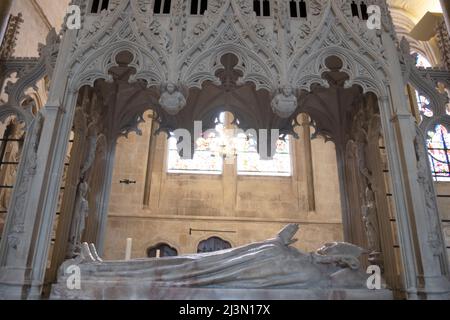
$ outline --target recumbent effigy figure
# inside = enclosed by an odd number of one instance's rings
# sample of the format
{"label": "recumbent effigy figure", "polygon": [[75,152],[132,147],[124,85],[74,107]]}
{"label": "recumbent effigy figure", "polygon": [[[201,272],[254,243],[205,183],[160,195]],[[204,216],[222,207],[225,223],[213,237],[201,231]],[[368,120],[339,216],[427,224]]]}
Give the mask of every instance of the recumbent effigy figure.
{"label": "recumbent effigy figure", "polygon": [[280,289],[337,288],[366,288],[367,275],[360,270],[360,263],[358,259],[364,250],[351,244],[345,243],[330,243],[312,253],[304,253],[290,245],[298,240],[292,239],[300,227],[296,224],[289,224],[275,238],[241,247],[216,252],[155,259],[138,259],[130,261],[103,261],[99,259],[94,247],[84,243],[79,257],[65,262],[60,269],[60,282],[65,281],[64,271],[68,266],[76,264],[80,267],[83,281],[97,281],[100,285],[110,281],[124,283],[137,281],[159,287],[223,288],[248,289],[276,288]]}

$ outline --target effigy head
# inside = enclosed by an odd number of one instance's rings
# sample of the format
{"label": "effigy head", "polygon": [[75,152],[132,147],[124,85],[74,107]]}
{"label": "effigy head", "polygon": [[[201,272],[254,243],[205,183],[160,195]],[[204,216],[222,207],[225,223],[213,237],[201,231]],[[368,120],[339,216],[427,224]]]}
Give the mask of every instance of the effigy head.
{"label": "effigy head", "polygon": [[316,251],[317,254],[330,256],[331,255],[339,255],[352,256],[356,258],[358,258],[364,253],[367,251],[362,248],[352,244],[343,242],[331,242],[333,243],[328,243],[323,246]]}
{"label": "effigy head", "polygon": [[176,86],[172,83],[168,83],[166,87],[167,91],[167,92],[171,94],[175,92],[176,88]]}
{"label": "effigy head", "polygon": [[283,94],[287,97],[291,96],[293,93],[293,88],[291,86],[287,85],[288,86],[284,86],[282,90]]}

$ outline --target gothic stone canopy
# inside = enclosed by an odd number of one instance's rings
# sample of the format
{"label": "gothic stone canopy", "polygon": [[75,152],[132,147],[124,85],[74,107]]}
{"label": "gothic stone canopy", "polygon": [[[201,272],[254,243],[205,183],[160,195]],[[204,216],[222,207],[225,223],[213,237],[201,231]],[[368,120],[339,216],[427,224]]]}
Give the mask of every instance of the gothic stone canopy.
{"label": "gothic stone canopy", "polygon": [[[108,95],[119,89],[122,121],[114,131],[118,134],[125,134],[137,126],[144,111],[150,108],[156,111],[161,130],[171,132],[177,129],[186,129],[193,133],[194,121],[202,121],[203,130],[213,129],[218,111],[231,111],[242,129],[279,129],[280,135],[293,134],[298,114],[304,111],[310,113],[319,132],[330,133],[329,123],[335,120],[326,100],[335,101],[337,95],[343,95],[342,103],[352,105],[365,93],[371,92],[378,96],[386,96],[383,80],[389,77],[379,31],[368,29],[366,21],[352,18],[350,3],[342,0],[336,1],[310,0],[308,19],[290,19],[287,3],[279,0],[273,1],[273,19],[257,19],[250,0],[214,0],[208,2],[208,8],[204,15],[192,16],[187,15],[188,1],[172,1],[171,15],[154,15],[151,0],[111,0],[108,9],[98,15],[86,14],[65,66],[69,75],[69,88],[75,92],[84,85],[98,86],[105,95],[102,100],[108,101]],[[378,4],[387,11],[385,1],[369,1]],[[391,30],[388,19],[383,19],[384,29]],[[330,57],[334,57],[334,63],[328,61]],[[84,4],[83,10],[90,11]]]}

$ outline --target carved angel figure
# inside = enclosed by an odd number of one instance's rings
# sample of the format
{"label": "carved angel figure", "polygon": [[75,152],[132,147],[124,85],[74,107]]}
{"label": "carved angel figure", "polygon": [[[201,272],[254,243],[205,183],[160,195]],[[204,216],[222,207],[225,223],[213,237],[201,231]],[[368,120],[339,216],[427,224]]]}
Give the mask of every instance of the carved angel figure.
{"label": "carved angel figure", "polygon": [[366,203],[362,209],[362,216],[366,231],[368,243],[369,250],[372,252],[377,252],[380,250],[379,245],[379,235],[378,224],[377,211],[375,201],[375,197],[373,192],[370,187],[367,187],[365,192],[366,196]]}
{"label": "carved angel figure", "polygon": [[293,88],[289,86],[285,86],[274,98],[272,102],[272,108],[275,113],[282,118],[288,118],[294,113],[298,106],[297,102],[297,97],[295,96]]}
{"label": "carved angel figure", "polygon": [[183,94],[179,91],[173,83],[169,83],[166,87],[160,98],[159,102],[161,106],[168,114],[172,115],[176,115],[180,110],[186,106],[186,99]]}
{"label": "carved angel figure", "polygon": [[83,232],[85,228],[85,221],[88,215],[89,211],[89,204],[87,199],[88,185],[86,182],[81,182],[78,188],[74,213],[71,225],[70,235],[69,236],[69,246],[67,254],[68,258],[72,258],[76,252],[80,249],[81,243],[81,239]]}

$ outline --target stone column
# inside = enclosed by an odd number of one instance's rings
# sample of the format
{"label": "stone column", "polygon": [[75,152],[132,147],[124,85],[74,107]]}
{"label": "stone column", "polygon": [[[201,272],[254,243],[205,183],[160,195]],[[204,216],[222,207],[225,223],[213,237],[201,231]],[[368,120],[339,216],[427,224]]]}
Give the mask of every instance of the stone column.
{"label": "stone column", "polygon": [[336,153],[337,165],[339,180],[339,186],[341,203],[342,213],[342,218],[344,238],[345,242],[355,243],[357,238],[356,234],[353,227],[353,217],[350,202],[348,195],[350,195],[350,187],[347,183],[345,178],[347,175],[346,154],[346,150],[342,143],[336,143]]}
{"label": "stone column", "polygon": [[304,150],[302,150],[304,165],[305,163],[306,188],[308,204],[308,211],[315,211],[315,200],[314,179],[313,162],[312,155],[311,138],[310,121],[309,116],[305,114],[300,114],[300,124],[302,128],[302,132],[303,144]]}
{"label": "stone column", "polygon": [[400,285],[397,278],[397,267],[394,249],[394,245],[395,243],[391,225],[387,195],[384,173],[383,162],[379,146],[379,142],[381,131],[381,125],[379,117],[375,116],[370,127],[368,138],[368,157],[370,160],[370,171],[372,172],[373,182],[373,188],[375,193],[376,207],[379,229],[379,236],[383,261],[384,277],[388,285],[392,288],[397,291],[401,289]]}
{"label": "stone column", "polygon": [[52,80],[48,101],[42,112],[42,116],[38,116],[31,132],[27,134],[28,144],[25,149],[27,156],[23,157],[22,164],[22,169],[18,174],[16,187],[11,202],[14,207],[9,216],[7,230],[10,241],[2,241],[0,256],[0,296],[7,298],[38,299],[41,295],[45,272],[48,262],[48,256],[63,172],[65,159],[77,98],[78,88],[69,88],[66,66],[66,60],[75,39],[76,33],[71,31],[67,31],[62,41]]}
{"label": "stone column", "polygon": [[[396,45],[388,33],[383,33],[382,38],[388,62],[391,77],[386,88],[386,96],[379,97],[381,117],[393,187],[393,195],[396,207],[398,238],[402,259],[404,278],[404,285],[409,298],[448,299],[450,294],[450,284],[447,277],[449,272],[445,262],[441,258],[446,255],[444,248],[444,243],[437,243],[432,236],[442,231],[436,231],[433,224],[440,217],[437,208],[429,204],[436,201],[436,196],[427,190],[433,187],[431,180],[429,185],[424,188],[419,170],[418,149],[414,147],[417,134],[415,120],[409,109]],[[436,253],[437,247],[442,247],[440,258]]]}
{"label": "stone column", "polygon": [[13,0],[3,0],[1,1],[0,2],[0,44],[2,43],[6,30],[10,14],[10,11]]}
{"label": "stone column", "polygon": [[112,184],[112,180],[115,161],[115,156],[117,143],[117,139],[118,138],[114,137],[114,141],[107,141],[106,156],[105,173],[105,177],[102,190],[101,190],[99,202],[101,206],[99,213],[99,223],[97,237],[96,241],[98,254],[102,257],[104,250],[104,243],[106,231],[108,214],[109,210],[109,200],[111,192]]}
{"label": "stone column", "polygon": [[[227,157],[224,157],[222,180],[223,192],[223,214],[226,216],[233,216],[235,211],[236,206],[237,180],[237,156],[231,155],[227,155]],[[232,130],[236,128],[231,124],[233,116],[226,111],[224,123],[225,130]],[[232,138],[231,134],[228,138]]]}
{"label": "stone column", "polygon": [[149,208],[150,204],[150,196],[152,180],[155,157],[156,150],[156,142],[157,138],[155,134],[157,127],[157,123],[155,120],[155,116],[153,112],[150,116],[151,122],[149,148],[148,153],[147,164],[146,177],[144,191],[144,195],[143,204],[144,208]]}
{"label": "stone column", "polygon": [[[10,211],[6,232],[8,241],[2,241],[1,260],[0,296],[7,298],[36,299],[40,298],[41,289],[44,282],[44,275],[48,260],[48,251],[50,246],[51,236],[60,187],[65,155],[70,128],[71,118],[67,117],[66,121],[61,107],[47,105],[43,113],[43,126],[40,134],[31,133],[29,139],[32,143],[27,145],[27,155],[24,159],[24,170],[19,175],[12,201],[15,210]],[[40,141],[37,152],[32,149],[35,145],[34,136]],[[40,126],[38,121],[34,126],[33,130]],[[66,132],[60,127],[66,124]],[[70,99],[71,104],[75,99]]]}
{"label": "stone column", "polygon": [[[51,267],[47,274],[47,282],[51,283],[56,280],[56,277],[59,266],[66,260],[67,248],[72,220],[80,178],[80,170],[82,163],[86,141],[87,127],[87,121],[82,108],[78,107],[76,112],[75,121],[75,134],[70,157],[70,163],[67,172],[64,194],[61,205],[61,212],[59,216],[55,242],[51,259]],[[85,96],[82,100],[86,101],[87,97]]]}
{"label": "stone column", "polygon": [[27,261],[29,253],[29,239],[33,231],[35,217],[27,214],[27,197],[33,178],[36,173],[36,155],[39,137],[39,127],[42,123],[42,118],[38,118],[41,120],[34,120],[32,124],[27,128],[27,133],[19,166],[14,190],[10,201],[8,217],[3,232],[0,249],[0,299],[10,298],[15,299],[21,299],[23,296],[22,287],[25,282],[27,272],[29,271]]}
{"label": "stone column", "polygon": [[448,33],[450,34],[450,2],[447,0],[440,0],[442,9],[443,11],[444,18],[446,23]]}

